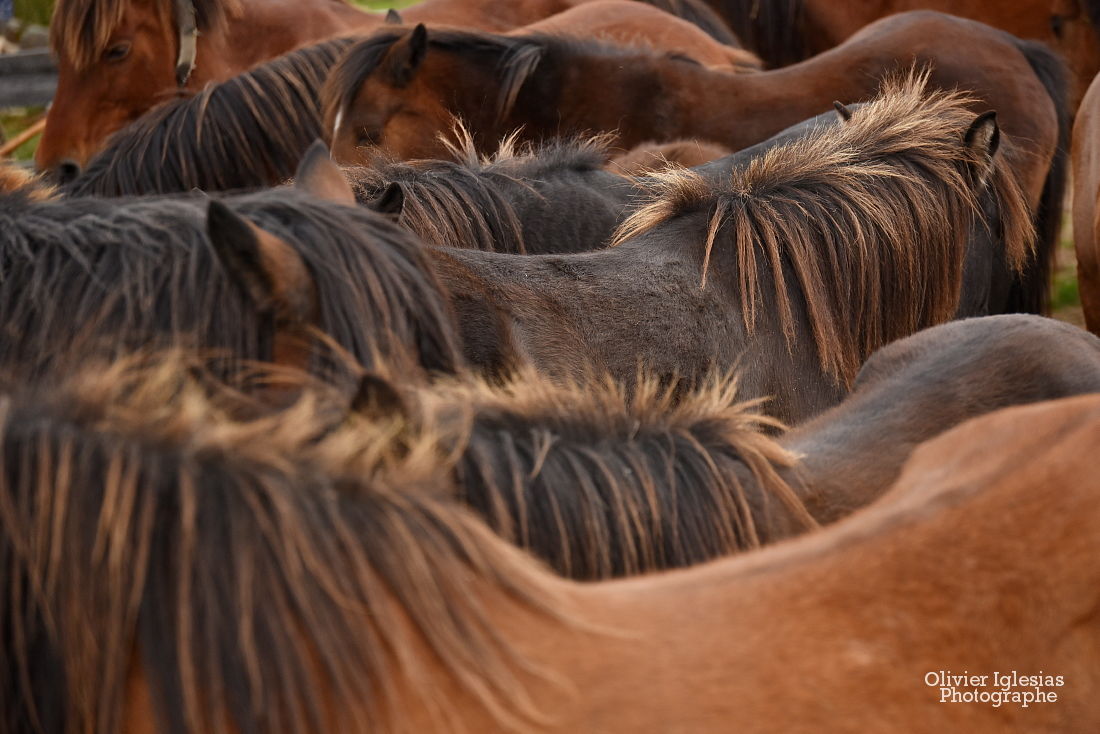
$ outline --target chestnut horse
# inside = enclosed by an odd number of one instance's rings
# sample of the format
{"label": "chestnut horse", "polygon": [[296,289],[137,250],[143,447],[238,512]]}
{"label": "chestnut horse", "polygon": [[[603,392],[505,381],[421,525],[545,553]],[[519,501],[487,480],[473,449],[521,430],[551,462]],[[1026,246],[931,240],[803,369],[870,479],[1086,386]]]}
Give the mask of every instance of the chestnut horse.
{"label": "chestnut horse", "polygon": [[[640,731],[745,732],[956,731],[976,732],[1091,731],[1100,725],[1096,588],[1100,588],[1100,484],[1090,462],[1100,446],[1100,397],[1090,396],[1006,410],[971,421],[918,448],[888,494],[870,508],[826,530],[745,556],[680,571],[584,585],[553,576],[440,495],[441,478],[411,488],[362,473],[360,457],[372,447],[353,432],[330,433],[304,409],[279,418],[226,423],[197,390],[169,379],[122,380],[115,369],[48,390],[8,390],[2,401],[0,513],[0,712],[5,731],[210,732],[515,732]],[[1057,692],[1057,703],[945,704],[929,674],[946,669],[990,676],[996,671],[1041,676],[1040,690]],[[165,411],[165,398],[186,399],[187,411]],[[1028,682],[1011,681],[1004,691],[1030,690]]]}
{"label": "chestnut horse", "polygon": [[670,175],[663,194],[624,222],[617,247],[590,253],[525,257],[458,249],[437,249],[437,267],[458,314],[467,358],[490,373],[527,360],[551,374],[577,374],[592,365],[630,383],[640,362],[660,376],[678,374],[690,380],[710,369],[739,366],[747,397],[773,396],[766,409],[789,423],[805,419],[839,400],[861,363],[877,347],[954,316],[959,308],[965,254],[980,200],[992,195],[1004,220],[1007,261],[1019,268],[1025,260],[1031,233],[1021,195],[995,150],[996,126],[989,115],[974,117],[960,96],[936,92],[926,99],[920,79],[892,84],[886,95],[854,111],[849,121],[775,148],[717,186],[690,172]]}
{"label": "chestnut horse", "polygon": [[923,9],[940,11],[976,20],[1009,32],[1018,37],[1043,41],[1061,54],[1068,62],[1075,76],[1071,107],[1076,107],[1088,83],[1100,68],[1100,3],[1095,0],[1014,0],[1010,3],[988,2],[984,0],[889,0],[881,2],[835,2],[831,0],[707,0],[723,16],[737,35],[771,67],[783,66],[803,60],[838,45],[865,26],[890,14]]}
{"label": "chestnut horse", "polygon": [[[113,135],[77,178],[66,186],[69,194],[110,196],[182,192],[197,188],[207,191],[251,188],[284,182],[293,172],[309,143],[321,136],[319,91],[327,74],[350,40],[335,39],[295,51],[220,83],[211,83],[192,96],[163,103]],[[713,41],[701,30],[647,5],[623,0],[597,0],[549,19],[550,28],[589,34],[606,34],[624,40],[688,53],[717,65],[736,59],[747,65],[746,52]]]}
{"label": "chestnut horse", "polygon": [[1005,407],[1100,391],[1100,339],[1067,324],[1027,314],[960,320],[929,329],[875,351],[856,377],[853,390],[841,403],[788,435],[772,438],[776,423],[759,414],[759,405],[737,404],[737,380],[720,379],[675,398],[673,389],[643,378],[631,397],[616,383],[598,379],[562,385],[532,371],[512,376],[502,383],[435,381],[429,386],[408,385],[373,374],[363,379],[356,401],[359,411],[381,428],[379,442],[402,452],[425,437],[438,443],[441,465],[454,479],[458,498],[475,509],[496,532],[548,562],[555,571],[572,578],[597,579],[690,565],[784,539],[818,523],[833,522],[870,503],[893,483],[914,446],[970,418]]}
{"label": "chestnut horse", "polygon": [[977,111],[995,109],[1008,141],[1006,152],[1035,214],[1040,240],[1036,265],[1019,288],[1017,309],[1037,312],[1044,309],[1060,220],[1068,137],[1068,114],[1061,63],[1047,49],[974,22],[930,12],[895,15],[865,29],[839,47],[793,67],[753,74],[718,74],[684,60],[597,44],[534,36],[501,36],[462,32],[383,30],[352,48],[333,71],[325,89],[325,123],[337,160],[359,160],[363,141],[397,158],[431,158],[445,153],[437,133],[450,127],[454,116],[463,118],[481,152],[490,152],[507,134],[520,127],[526,140],[596,131],[616,131],[618,144],[629,147],[645,141],[691,137],[712,140],[737,151],[827,108],[834,99],[852,103],[874,94],[885,74],[913,63],[930,65],[932,86],[972,91]]}
{"label": "chestnut horse", "polygon": [[292,176],[305,151],[322,134],[318,88],[351,40],[334,39],[289,53],[221,83],[210,84],[195,95],[165,102],[114,134],[77,178],[62,188],[71,196],[125,196],[188,192],[196,188],[207,192],[275,186]]}
{"label": "chestnut horse", "polygon": [[1097,202],[1100,198],[1100,74],[1089,87],[1080,107],[1074,124],[1072,145],[1073,185],[1073,228],[1079,290],[1086,325],[1093,333],[1100,334],[1100,207]]}
{"label": "chestnut horse", "polygon": [[[198,91],[208,83],[225,80],[300,46],[337,35],[363,31],[383,24],[385,15],[363,11],[342,0],[58,0],[51,25],[50,42],[59,64],[59,84],[36,155],[39,169],[56,173],[63,183],[76,176],[109,135],[172,94]],[[401,13],[411,22],[427,21],[499,32],[526,25],[568,9],[587,0],[518,0],[514,2],[489,2],[485,0],[425,0]],[[702,24],[723,42],[735,42],[727,27],[699,0],[654,0],[656,4]]]}

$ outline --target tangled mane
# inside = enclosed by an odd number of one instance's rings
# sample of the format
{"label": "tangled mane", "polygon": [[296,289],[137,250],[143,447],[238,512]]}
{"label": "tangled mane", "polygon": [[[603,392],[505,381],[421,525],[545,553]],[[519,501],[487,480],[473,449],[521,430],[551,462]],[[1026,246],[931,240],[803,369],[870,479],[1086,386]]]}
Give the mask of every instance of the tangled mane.
{"label": "tangled mane", "polygon": [[519,254],[528,253],[524,233],[524,222],[514,204],[512,193],[519,189],[538,197],[534,179],[552,178],[566,172],[599,171],[607,157],[606,137],[556,140],[537,146],[515,146],[515,135],[505,139],[494,156],[479,157],[469,134],[460,125],[456,130],[457,141],[449,145],[456,161],[432,160],[399,161],[344,169],[360,203],[369,204],[379,199],[389,187],[396,186],[401,192],[403,204],[398,221],[425,241],[434,245]]}
{"label": "tangled mane", "polygon": [[[51,19],[49,41],[54,54],[71,62],[79,73],[95,63],[106,49],[112,35],[136,0],[58,0]],[[223,26],[233,17],[241,14],[240,0],[188,0],[194,6],[197,29],[203,33]],[[176,0],[156,0],[156,10],[163,23],[175,25],[173,9]]]}
{"label": "tangled mane", "polygon": [[8,384],[0,403],[0,713],[3,731],[54,734],[119,730],[134,671],[148,686],[154,727],[167,732],[293,732],[389,730],[399,689],[438,717],[441,728],[449,721],[425,685],[425,672],[438,665],[504,725],[518,728],[539,717],[515,672],[519,655],[502,640],[470,584],[475,582],[567,625],[572,617],[556,592],[525,556],[502,542],[452,501],[440,481],[404,489],[366,479],[359,466],[371,448],[352,431],[332,431],[308,395],[280,414],[237,421],[178,361],[148,364],[103,365],[39,390]]}
{"label": "tangled mane", "polygon": [[[116,200],[78,199],[3,208],[0,218],[0,368],[32,375],[51,371],[56,363],[101,351],[112,354],[150,344],[187,343],[201,348],[222,349],[245,359],[271,359],[276,324],[273,317],[257,308],[225,272],[206,235],[206,198]],[[325,202],[291,189],[277,189],[226,199],[227,203],[242,216],[289,244],[303,260],[315,284],[318,329],[363,364],[410,352],[413,360],[431,371],[454,372],[462,360],[452,317],[423,246],[404,230],[369,211]]]}
{"label": "tangled mane", "polygon": [[220,191],[276,185],[292,176],[303,153],[322,133],[318,92],[328,72],[351,41],[336,39],[293,51],[228,80],[208,85],[194,96],[166,101],[110,137],[106,147],[93,158],[85,172],[65,189],[72,196],[117,196],[192,191]]}
{"label": "tangled mane", "polygon": [[[677,216],[710,210],[701,284],[705,288],[712,254],[720,259],[719,273],[736,275],[745,327],[751,336],[769,276],[776,295],[774,307],[789,345],[794,340],[796,302],[803,301],[823,370],[848,382],[868,355],[882,345],[953,317],[959,301],[965,251],[972,226],[981,220],[983,188],[996,200],[1007,261],[1018,272],[1028,260],[1033,241],[1030,214],[1019,186],[1001,156],[996,156],[983,185],[979,179],[989,167],[963,139],[975,116],[967,107],[973,100],[959,92],[926,92],[927,74],[911,74],[886,80],[878,98],[854,110],[848,123],[816,129],[800,139],[773,148],[734,171],[727,182],[717,187],[690,171],[674,170],[653,174],[656,199],[632,213],[616,233],[616,245],[644,233]],[[788,286],[786,272],[793,272],[797,282]]]}
{"label": "tangled mane", "polygon": [[[481,514],[498,534],[548,562],[557,572],[575,579],[592,580],[685,566],[759,546],[791,531],[816,526],[793,489],[778,474],[795,462],[768,434],[780,424],[757,411],[758,402],[736,403],[737,380],[715,378],[688,392],[641,375],[632,394],[609,378],[561,384],[535,372],[523,372],[495,385],[480,380],[436,382],[430,387],[405,391],[402,408],[422,434],[433,435],[453,473],[459,497]],[[780,516],[781,532],[769,527]]]}
{"label": "tangled mane", "polygon": [[57,193],[55,188],[46,184],[26,169],[11,161],[0,160],[0,201],[10,198],[28,201],[45,201],[56,197]]}
{"label": "tangled mane", "polygon": [[796,63],[811,55],[806,47],[805,30],[805,0],[711,0],[733,33],[750,49],[760,56],[768,68],[778,68]]}

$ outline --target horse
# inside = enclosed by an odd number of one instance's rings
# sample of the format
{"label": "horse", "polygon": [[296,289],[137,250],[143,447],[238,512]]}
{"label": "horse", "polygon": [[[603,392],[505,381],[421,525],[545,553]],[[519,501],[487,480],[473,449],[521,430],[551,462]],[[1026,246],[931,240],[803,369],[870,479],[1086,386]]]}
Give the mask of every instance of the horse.
{"label": "horse", "polygon": [[465,377],[416,386],[372,372],[361,379],[353,409],[380,435],[381,454],[406,452],[409,446],[435,441],[440,471],[452,477],[457,498],[477,512],[494,531],[548,563],[555,572],[570,578],[594,580],[687,566],[770,544],[837,520],[875,501],[896,479],[913,447],[971,418],[1006,407],[1100,391],[1100,339],[1066,324],[1034,316],[1011,315],[957,321],[928,329],[877,350],[859,371],[850,394],[839,404],[789,433],[776,435],[777,422],[762,415],[758,403],[738,402],[737,376],[716,377],[676,398],[674,386],[641,377],[632,397],[616,381],[597,377],[564,384],[527,370],[493,382]]}
{"label": "horse", "polygon": [[659,375],[679,374],[688,380],[709,369],[743,364],[742,379],[747,397],[774,396],[767,409],[790,424],[836,403],[865,358],[882,344],[953,317],[958,311],[966,251],[982,196],[993,196],[1002,214],[1008,262],[1019,268],[1026,259],[1031,230],[1020,193],[996,152],[996,123],[990,115],[974,116],[959,95],[936,92],[925,98],[920,78],[900,81],[882,97],[853,112],[851,120],[771,150],[715,187],[695,173],[668,174],[663,194],[625,220],[611,249],[570,255],[516,256],[450,248],[435,249],[435,264],[456,312],[468,361],[492,373],[526,360],[554,375],[569,375],[593,365],[629,383],[640,361]]}
{"label": "horse", "polygon": [[[281,731],[576,731],[631,732],[679,727],[698,732],[727,732],[732,720],[749,732],[908,729],[990,732],[1096,728],[1100,713],[1088,682],[1098,679],[1095,618],[1100,488],[1086,462],[1097,447],[1100,397],[1088,396],[1001,411],[966,423],[917,448],[891,490],[870,508],[824,530],[744,556],[662,574],[592,584],[561,579],[498,537],[446,496],[441,478],[419,478],[415,486],[387,483],[361,471],[365,440],[352,431],[329,432],[303,409],[288,419],[225,422],[203,394],[174,379],[125,381],[107,369],[110,381],[92,375],[43,390],[7,390],[1,405],[0,565],[8,582],[0,588],[0,715],[9,731]],[[947,668],[985,673],[1010,670],[1040,677],[1039,690],[1057,689],[1059,704],[1014,705],[1008,695],[1032,685],[1012,678],[1001,705],[947,706],[929,673]],[[184,398],[189,411],[165,411],[165,397]],[[785,681],[816,679],[817,683],[784,689]],[[944,559],[966,559],[945,570]]]}
{"label": "horse", "polygon": [[641,176],[651,171],[673,166],[688,168],[696,166],[728,156],[733,152],[724,146],[695,139],[689,139],[661,143],[646,141],[628,151],[614,156],[606,166],[611,172],[626,176]]}
{"label": "horse", "polygon": [[36,203],[16,194],[6,196],[0,211],[0,250],[3,254],[0,284],[0,367],[36,379],[99,353],[116,354],[146,345],[188,344],[199,349],[223,351],[239,359],[264,360],[322,370],[329,361],[327,344],[365,364],[402,359],[411,380],[418,371],[453,373],[463,364],[453,318],[421,243],[386,218],[359,207],[327,183],[327,156],[322,148],[303,162],[296,187],[210,200],[200,195],[158,199],[64,199]]}
{"label": "horse", "polygon": [[[511,136],[491,158],[479,156],[467,132],[459,127],[451,161],[415,161],[343,168],[359,203],[393,217],[429,244],[519,254],[569,253],[599,249],[611,242],[615,229],[660,186],[660,177],[642,176],[626,179],[599,169],[600,161],[608,155],[605,137],[574,140],[559,139],[540,145],[517,146]],[[967,243],[961,297],[955,317],[979,316],[1013,311],[1012,289],[1017,276],[1010,260],[1019,254],[1006,252],[1005,224],[1018,220],[1019,214],[1002,217],[995,197],[983,196],[983,215]],[[697,166],[694,172],[721,187],[730,174],[773,148],[848,119],[856,105],[819,115],[792,127],[755,146]]]}
{"label": "horse", "polygon": [[300,49],[219,84],[210,84],[194,96],[168,101],[114,134],[78,177],[62,187],[69,196],[125,196],[187,192],[197,188],[207,192],[275,186],[293,175],[307,148],[322,134],[318,92],[327,74],[351,40],[337,39]]}
{"label": "horse", "polygon": [[342,171],[360,204],[392,217],[430,244],[518,254],[581,252],[605,247],[639,192],[638,184],[603,170],[609,154],[602,138],[556,140],[537,146],[513,146],[506,141],[491,158],[478,157],[468,136],[460,136],[454,148],[454,160],[428,160],[344,167]]}
{"label": "horse", "polygon": [[752,53],[743,49],[737,41],[719,41],[698,25],[681,17],[670,17],[670,13],[654,6],[627,0],[590,0],[583,4],[505,33],[511,35],[548,34],[577,38],[599,38],[615,44],[643,47],[686,57],[715,70],[737,72],[760,71],[763,67],[761,60]]}
{"label": "horse", "polygon": [[1074,124],[1072,142],[1072,168],[1074,172],[1072,206],[1074,244],[1076,253],[1079,290],[1086,326],[1094,333],[1100,334],[1100,209],[1097,204],[1100,193],[1100,81],[1099,74],[1090,85],[1083,99]]}
{"label": "horse", "polygon": [[976,111],[996,110],[1007,141],[1006,154],[1028,196],[1040,236],[1035,262],[1017,288],[1015,309],[1039,313],[1045,309],[1061,211],[1068,126],[1063,65],[1048,49],[974,22],[929,12],[896,15],[871,25],[840,46],[793,67],[752,74],[716,74],[685,60],[598,44],[540,36],[503,36],[471,32],[384,30],[355,45],[335,67],[324,89],[325,127],[338,160],[368,141],[367,156],[375,149],[397,158],[431,158],[446,153],[436,134],[458,116],[467,124],[480,151],[487,152],[517,127],[528,140],[593,131],[615,131],[618,145],[629,147],[645,141],[695,137],[714,141],[736,150],[755,144],[789,125],[821,112],[834,100],[854,102],[873,94],[886,74],[914,63],[930,66],[933,87],[973,91]]}
{"label": "horse", "polygon": [[1011,7],[974,0],[951,2],[931,0],[894,0],[890,2],[838,4],[824,0],[708,0],[746,45],[761,56],[773,68],[796,63],[838,45],[865,26],[890,14],[921,9],[934,10],[972,19],[1006,31],[1020,38],[1036,39],[1050,46],[1068,61],[1074,76],[1074,88],[1070,102],[1071,109],[1077,108],[1088,82],[1100,69],[1100,46],[1097,35],[1100,24],[1100,5],[1093,0],[1035,0],[1013,3]]}
{"label": "horse", "polygon": [[[516,135],[508,136],[491,156],[480,156],[468,131],[458,124],[448,144],[448,160],[376,161],[371,166],[351,165],[342,169],[359,204],[391,216],[432,245],[524,254],[580,252],[604,248],[629,213],[647,200],[647,192],[659,180],[645,176],[625,177],[604,169],[611,154],[607,135],[555,139],[537,144],[516,144]],[[775,146],[789,142],[842,119],[834,110],[793,126],[759,144],[696,167],[694,172],[720,183],[729,173]]]}
{"label": "horse", "polygon": [[[70,194],[110,196],[183,192],[198,188],[208,192],[277,185],[291,176],[308,146],[322,135],[318,94],[331,68],[351,41],[335,39],[295,51],[220,83],[210,84],[193,96],[165,102],[114,134],[77,177],[64,187]],[[594,16],[583,7],[577,12],[564,13],[564,26],[595,33],[615,26],[623,38],[636,33],[659,44],[670,20],[660,11],[639,3],[629,3],[630,13],[622,13],[618,6],[607,8],[602,0],[592,3]],[[686,47],[689,39],[698,46],[703,40],[726,49],[689,25],[671,37]],[[615,11],[612,20],[606,17],[608,10]]]}
{"label": "horse", "polygon": [[[280,1],[262,0],[58,0],[50,27],[50,43],[59,65],[58,87],[36,155],[38,169],[53,173],[63,184],[76,176],[110,135],[170,96],[197,93],[209,83],[219,83],[299,47],[339,35],[361,33],[384,24],[386,16],[363,11],[341,0]],[[427,0],[401,12],[411,23],[426,21],[500,32],[532,23],[572,7],[586,0],[530,0],[488,3],[478,0]],[[701,0],[656,0],[652,3],[697,22],[723,42],[735,42],[730,31]]]}

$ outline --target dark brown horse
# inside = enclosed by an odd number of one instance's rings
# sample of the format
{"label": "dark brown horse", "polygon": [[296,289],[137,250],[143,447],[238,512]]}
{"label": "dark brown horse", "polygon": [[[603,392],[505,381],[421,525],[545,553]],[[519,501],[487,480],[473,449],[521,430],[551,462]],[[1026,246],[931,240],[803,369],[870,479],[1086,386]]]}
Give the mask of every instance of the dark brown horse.
{"label": "dark brown horse", "polygon": [[[617,227],[662,186],[660,177],[644,176],[625,180],[599,168],[608,153],[602,139],[558,140],[538,146],[516,145],[511,136],[491,159],[479,156],[469,136],[459,129],[459,143],[453,148],[454,161],[415,161],[344,169],[360,203],[393,216],[425,241],[435,245],[511,253],[566,253],[599,249],[609,244]],[[982,222],[972,231],[966,250],[961,298],[956,315],[960,317],[1012,312],[1015,271],[1013,263],[1020,253],[1006,251],[1006,242],[1014,236],[1005,227],[1019,218],[1019,213],[1002,216],[995,197],[984,196]],[[743,168],[775,146],[786,144],[849,118],[855,106],[828,112],[794,126],[757,145],[698,166],[694,171],[717,186],[723,186],[733,170]]]}
{"label": "dark brown horse", "polygon": [[577,579],[597,579],[690,565],[781,540],[819,523],[833,522],[872,502],[894,482],[913,447],[973,417],[1005,407],[1100,391],[1100,339],[1066,324],[1034,316],[1014,315],[951,322],[898,341],[873,354],[855,380],[853,391],[841,403],[788,435],[772,438],[776,424],[759,413],[759,406],[738,404],[737,380],[719,380],[675,398],[675,390],[643,379],[632,396],[608,379],[561,385],[533,372],[512,376],[504,384],[463,381],[404,387],[373,374],[363,381],[356,402],[379,428],[379,442],[403,454],[411,443],[436,442],[440,465],[454,478],[458,497],[477,511],[496,532],[548,562],[559,573]]}
{"label": "dark brown horse", "polygon": [[[36,156],[39,169],[56,173],[64,183],[78,174],[111,134],[172,95],[194,93],[209,83],[222,81],[311,42],[377,27],[385,21],[382,14],[368,13],[340,0],[58,0],[51,25],[51,45],[60,64],[58,88]],[[482,0],[425,0],[402,13],[412,23],[425,21],[492,31],[504,31],[538,21],[582,3],[587,0],[517,0],[513,2],[486,2]],[[727,27],[701,0],[655,0],[651,3],[700,25],[724,43],[737,43]]]}
{"label": "dark brown horse", "polygon": [[910,81],[854,112],[850,121],[775,148],[717,186],[690,172],[669,176],[663,196],[635,213],[622,227],[619,246],[592,253],[524,257],[463,250],[438,250],[438,268],[456,309],[468,359],[492,372],[526,360],[553,374],[577,374],[592,365],[630,382],[640,362],[659,375],[697,376],[709,369],[741,366],[746,397],[774,396],[767,410],[787,421],[799,421],[838,401],[863,360],[879,346],[954,316],[959,306],[965,254],[980,197],[992,195],[1005,221],[1007,261],[1019,267],[1026,258],[1030,230],[1020,194],[999,157],[993,159],[997,127],[989,116],[974,117],[959,96],[936,93],[925,100],[920,81]]}
{"label": "dark brown horse", "polygon": [[467,137],[464,144],[455,148],[455,160],[426,160],[350,167],[342,169],[361,204],[393,216],[428,244],[519,254],[582,252],[606,246],[642,191],[637,184],[603,170],[609,152],[601,139],[559,140],[535,147],[505,145],[491,158],[479,157]]}
{"label": "dark brown horse", "polygon": [[878,2],[832,2],[828,0],[707,0],[724,17],[738,36],[772,67],[788,65],[805,59],[838,45],[867,25],[890,14],[923,9],[940,11],[976,20],[1009,32],[1018,37],[1043,41],[1067,59],[1075,78],[1071,107],[1076,107],[1089,81],[1100,69],[1100,4],[1093,0],[1016,0],[1010,3],[992,3],[981,0],[889,0]]}
{"label": "dark brown horse", "polygon": [[1088,88],[1074,124],[1072,145],[1073,183],[1073,233],[1076,252],[1078,284],[1086,325],[1093,333],[1100,334],[1100,205],[1100,105],[1100,75]]}
{"label": "dark brown horse", "polygon": [[717,74],[683,60],[595,44],[540,37],[510,37],[454,32],[381,31],[353,47],[334,70],[324,92],[326,129],[333,132],[338,115],[342,124],[331,145],[338,160],[358,160],[361,146],[374,147],[399,158],[431,158],[443,154],[438,131],[449,129],[455,114],[464,120],[481,152],[488,152],[517,127],[528,140],[594,131],[616,131],[618,143],[626,148],[645,141],[694,137],[716,141],[736,150],[752,145],[792,124],[821,112],[835,99],[851,103],[871,96],[887,73],[913,63],[930,65],[932,87],[971,90],[976,111],[995,109],[1007,141],[1005,152],[1034,210],[1040,238],[1039,255],[1018,289],[1016,310],[1043,310],[1060,219],[1068,129],[1060,62],[1046,49],[977,23],[927,12],[894,16],[865,29],[839,47],[793,67],[757,74]]}
{"label": "dark brown horse", "polygon": [[[326,184],[323,149],[299,171],[299,189],[273,190],[211,202],[200,195],[170,199],[66,199],[36,203],[19,194],[5,196],[0,212],[0,250],[3,254],[0,287],[0,365],[5,371],[37,375],[67,368],[95,353],[115,354],[142,346],[183,344],[254,360],[272,360],[300,367],[323,366],[324,344],[330,342],[364,364],[411,355],[408,377],[414,377],[417,363],[431,371],[454,372],[462,362],[452,317],[422,244],[390,221],[340,199]],[[310,193],[337,199],[329,202]]]}
{"label": "dark brown horse", "polygon": [[[635,732],[676,726],[695,732],[726,732],[733,720],[746,732],[911,730],[916,722],[938,732],[1089,731],[1100,725],[1100,708],[1086,683],[1100,678],[1096,650],[1100,488],[1088,461],[1099,446],[1100,398],[1086,397],[1003,411],[965,424],[918,449],[887,497],[835,527],[749,556],[617,582],[578,584],[555,578],[444,498],[440,478],[412,488],[372,480],[361,471],[364,441],[345,431],[320,441],[308,409],[287,420],[226,421],[179,380],[136,381],[109,370],[46,390],[9,391],[2,401],[0,511],[0,713],[6,731],[210,732],[451,731]],[[1058,703],[947,706],[925,676],[955,664],[972,672],[1051,673],[1038,688],[1057,691]],[[164,411],[164,398],[186,398],[188,411]],[[814,686],[787,686],[790,680],[817,680]]]}

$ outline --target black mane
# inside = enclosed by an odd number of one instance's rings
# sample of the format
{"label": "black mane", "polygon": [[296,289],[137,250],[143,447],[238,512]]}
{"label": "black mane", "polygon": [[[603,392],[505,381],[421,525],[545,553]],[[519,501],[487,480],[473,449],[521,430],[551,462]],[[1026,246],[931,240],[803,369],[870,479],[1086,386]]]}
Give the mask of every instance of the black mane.
{"label": "black mane", "polygon": [[110,196],[183,192],[197,188],[208,192],[276,185],[292,176],[302,154],[314,140],[322,136],[319,91],[327,74],[351,40],[339,38],[294,51],[226,81],[209,85],[193,96],[167,101],[111,136],[105,149],[93,158],[86,171],[67,188],[68,194]]}

